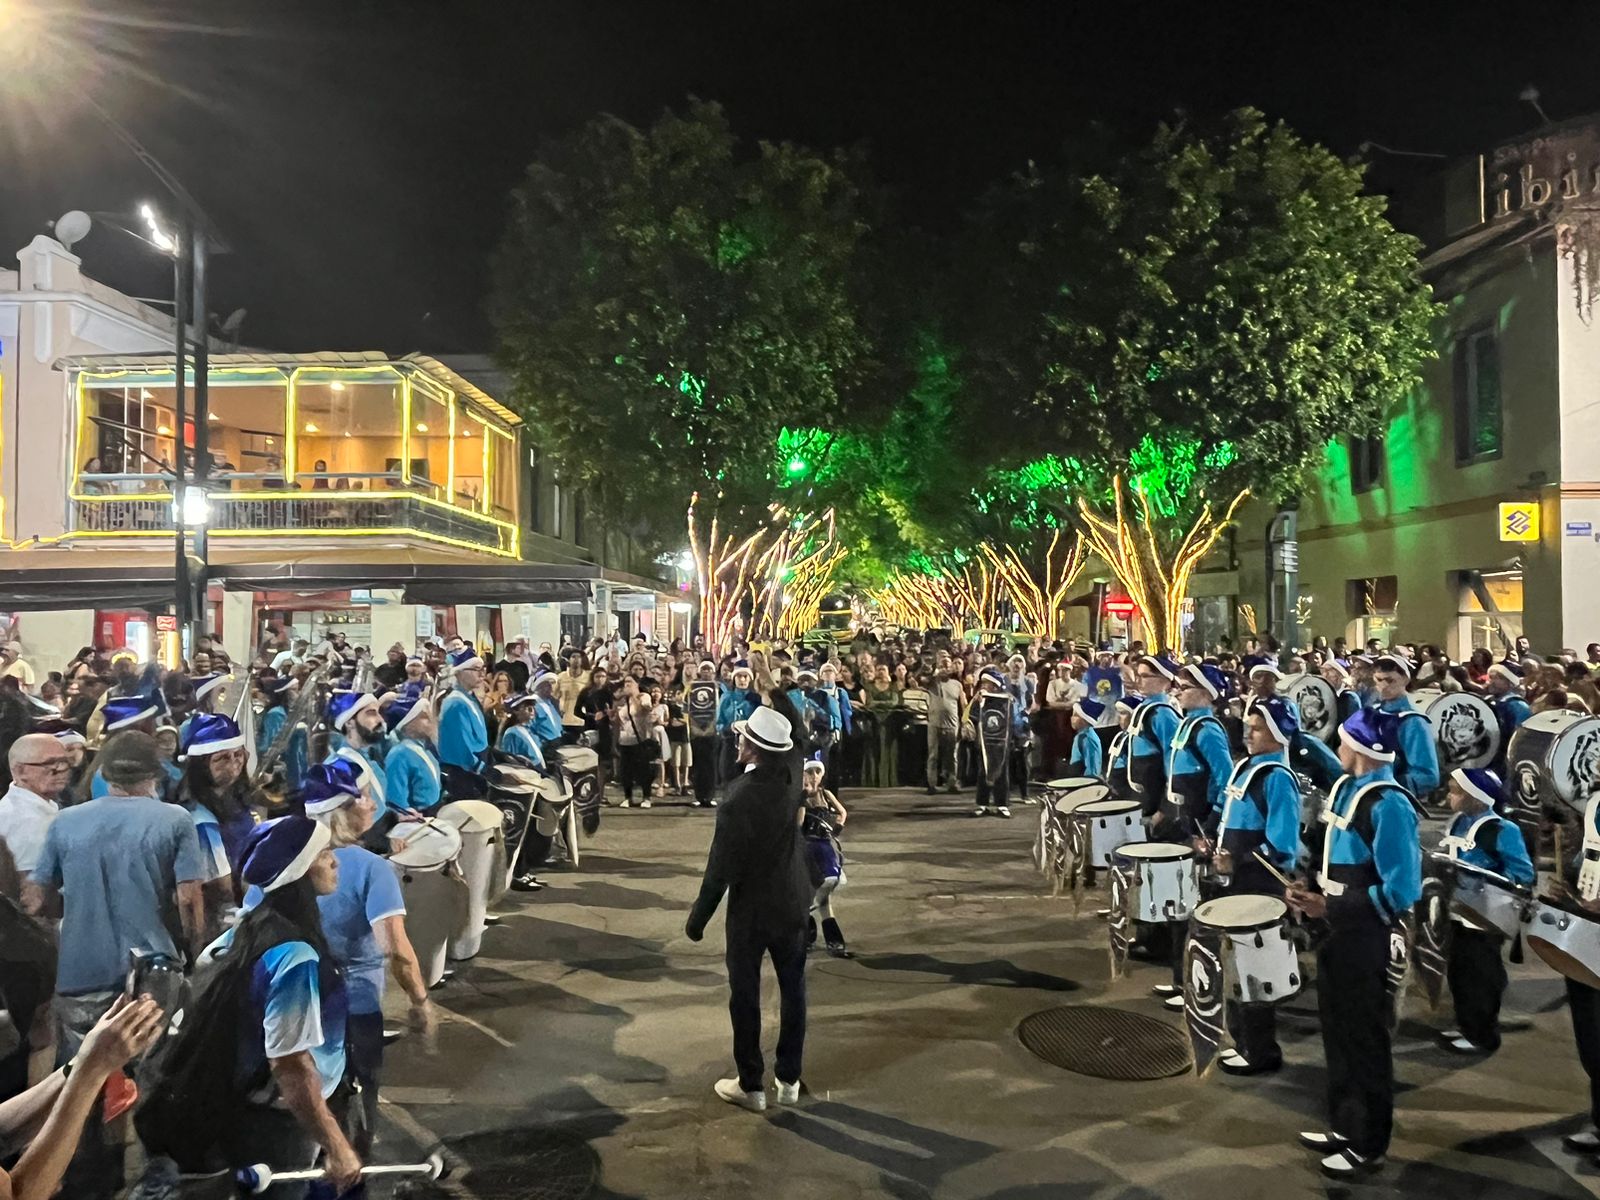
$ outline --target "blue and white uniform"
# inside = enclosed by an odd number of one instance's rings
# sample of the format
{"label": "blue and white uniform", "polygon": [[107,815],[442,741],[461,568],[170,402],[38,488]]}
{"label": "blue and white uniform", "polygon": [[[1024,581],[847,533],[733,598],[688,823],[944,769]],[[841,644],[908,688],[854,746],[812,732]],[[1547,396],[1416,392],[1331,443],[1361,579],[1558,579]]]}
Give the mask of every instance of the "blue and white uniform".
{"label": "blue and white uniform", "polygon": [[1207,707],[1185,711],[1171,741],[1167,769],[1167,802],[1163,810],[1170,821],[1202,823],[1220,808],[1233,764],[1227,732],[1213,711]]}
{"label": "blue and white uniform", "polygon": [[1071,755],[1067,770],[1068,777],[1104,777],[1104,745],[1096,727],[1091,726],[1081,730],[1074,736],[1071,746]]}
{"label": "blue and white uniform", "polygon": [[1431,724],[1415,707],[1407,696],[1403,695],[1377,705],[1380,711],[1401,717],[1398,735],[1398,755],[1394,767],[1394,779],[1415,797],[1426,798],[1440,786],[1441,778],[1436,745]]}
{"label": "blue and white uniform", "polygon": [[391,748],[386,757],[384,779],[385,802],[391,810],[413,809],[428,812],[439,804],[442,792],[440,763],[431,745],[423,740],[406,737]]}
{"label": "blue and white uniform", "polygon": [[458,687],[445,696],[439,711],[437,730],[438,757],[441,762],[472,772],[481,771],[489,742],[486,717],[477,697]]}
{"label": "blue and white uniform", "polygon": [[497,748],[502,752],[520,756],[529,760],[541,769],[547,767],[538,738],[532,733],[532,726],[528,724],[506,725],[501,734]]}

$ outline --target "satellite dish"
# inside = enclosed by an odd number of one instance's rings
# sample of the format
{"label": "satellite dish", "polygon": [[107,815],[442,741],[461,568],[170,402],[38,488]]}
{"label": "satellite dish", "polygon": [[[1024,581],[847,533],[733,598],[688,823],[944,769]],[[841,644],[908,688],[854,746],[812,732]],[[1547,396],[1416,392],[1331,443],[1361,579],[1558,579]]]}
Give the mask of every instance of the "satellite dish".
{"label": "satellite dish", "polygon": [[92,221],[88,214],[80,210],[70,210],[51,224],[55,238],[69,251],[91,231]]}

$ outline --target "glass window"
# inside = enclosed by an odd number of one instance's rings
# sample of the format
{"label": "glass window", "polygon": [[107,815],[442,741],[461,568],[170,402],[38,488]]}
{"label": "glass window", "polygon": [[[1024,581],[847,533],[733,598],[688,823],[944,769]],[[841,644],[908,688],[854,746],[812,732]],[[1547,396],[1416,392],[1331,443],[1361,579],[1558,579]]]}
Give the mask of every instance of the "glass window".
{"label": "glass window", "polygon": [[287,381],[282,376],[257,383],[220,385],[214,378],[208,390],[208,447],[217,488],[245,491],[282,487],[285,476],[286,422]]}
{"label": "glass window", "polygon": [[529,527],[536,532],[545,532],[541,524],[544,510],[541,493],[543,485],[540,457],[537,447],[529,446],[528,451],[528,493],[530,498],[529,511]]}
{"label": "glass window", "polygon": [[1348,440],[1351,486],[1352,494],[1362,494],[1370,491],[1381,483],[1384,455],[1381,437],[1355,437]]}
{"label": "glass window", "polygon": [[[409,488],[442,499],[447,498],[450,475],[452,401],[448,394],[439,391],[430,383],[419,376],[412,379],[411,426],[408,432]],[[394,465],[397,470],[401,465],[397,459]]]}
{"label": "glass window", "polygon": [[1497,334],[1492,327],[1471,331],[1456,342],[1454,353],[1454,402],[1457,464],[1462,465],[1497,458],[1502,451],[1502,396]]}
{"label": "glass window", "polygon": [[486,499],[486,481],[489,477],[489,458],[493,436],[484,420],[464,404],[457,403],[454,424],[454,472],[452,501],[456,506],[484,512]]}
{"label": "glass window", "polygon": [[489,430],[489,470],[490,488],[486,496],[485,510],[498,519],[515,523],[519,520],[518,501],[518,479],[519,467],[517,451],[518,443],[515,435],[491,425]]}
{"label": "glass window", "polygon": [[297,483],[301,489],[324,490],[383,491],[400,487],[403,438],[403,393],[400,378],[388,373],[353,375],[346,378],[319,378],[309,373],[298,378],[296,386],[296,430],[295,451]]}
{"label": "glass window", "polygon": [[1511,647],[1523,631],[1523,575],[1520,569],[1499,568],[1482,571],[1467,570],[1460,573],[1458,616],[1460,652],[1463,657],[1475,649],[1484,648],[1498,653]]}

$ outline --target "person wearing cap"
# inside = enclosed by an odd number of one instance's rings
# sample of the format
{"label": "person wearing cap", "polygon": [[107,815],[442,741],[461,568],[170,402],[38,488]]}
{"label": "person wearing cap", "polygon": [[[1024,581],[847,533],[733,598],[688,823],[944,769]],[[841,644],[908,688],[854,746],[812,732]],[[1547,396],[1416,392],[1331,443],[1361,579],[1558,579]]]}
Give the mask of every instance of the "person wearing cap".
{"label": "person wearing cap", "polygon": [[1138,799],[1129,777],[1131,730],[1132,721],[1143,699],[1135,693],[1124,693],[1115,700],[1112,710],[1117,721],[1116,730],[1105,749],[1106,781],[1113,796],[1125,800]]}
{"label": "person wearing cap", "polygon": [[489,743],[487,717],[474,691],[482,680],[483,659],[469,647],[451,653],[450,660],[453,670],[454,688],[444,696],[438,711],[437,724],[438,755],[441,762],[472,773],[481,773]]}
{"label": "person wearing cap", "polygon": [[[201,884],[205,871],[194,825],[185,810],[158,799],[158,781],[165,777],[154,737],[137,729],[112,734],[102,749],[99,766],[109,789],[105,796],[61,811],[50,825],[29,881],[24,886],[24,908],[34,916],[61,916],[55,999],[58,1062],[70,1062],[84,1034],[94,1026],[125,988],[131,952],[156,955],[180,965],[199,947],[205,918]],[[87,1200],[110,1199],[114,1175],[98,1107],[68,1175],[64,1195]]]}
{"label": "person wearing cap", "polygon": [[836,834],[847,822],[848,812],[836,796],[822,785],[826,769],[822,762],[810,759],[802,766],[805,812],[802,830],[805,840],[810,879],[814,888],[807,934],[808,948],[816,943],[819,919],[823,939],[829,955],[846,960],[852,956],[832,908],[831,897],[838,886],[844,882],[843,858]]}
{"label": "person wearing cap", "polygon": [[1338,722],[1341,724],[1352,716],[1361,706],[1361,699],[1354,686],[1351,674],[1344,664],[1336,658],[1329,658],[1319,670],[1324,680],[1335,690]]}
{"label": "person wearing cap", "polygon": [[1325,920],[1329,933],[1318,951],[1318,1002],[1327,1071],[1329,1128],[1300,1134],[1301,1145],[1320,1154],[1323,1173],[1335,1178],[1355,1178],[1381,1168],[1392,1136],[1394,1085],[1391,1034],[1393,1003],[1387,989],[1392,941],[1405,938],[1401,921],[1422,896],[1422,874],[1417,812],[1412,799],[1393,777],[1402,722],[1398,715],[1367,707],[1340,726],[1340,758],[1346,772],[1331,790],[1324,813],[1327,824],[1320,869],[1310,884],[1296,883],[1285,892],[1288,905],[1309,918]]}
{"label": "person wearing cap", "polygon": [[722,1100],[755,1112],[767,1108],[761,1040],[761,962],[771,956],[781,997],[775,1076],[777,1103],[798,1103],[806,1024],[805,962],[807,920],[813,894],[801,846],[799,781],[791,778],[792,730],[789,720],[771,706],[760,706],[734,727],[741,774],[731,780],[717,818],[702,885],[686,921],[685,935],[697,943],[726,893],[726,962],[730,987],[729,1009],[737,1076],[716,1082],[714,1092]]}
{"label": "person wearing cap", "polygon": [[329,826],[331,850],[339,868],[335,891],[317,897],[323,930],[332,958],[343,967],[348,996],[347,1049],[351,1074],[360,1082],[366,1118],[353,1142],[363,1158],[370,1151],[372,1131],[376,1128],[379,1081],[383,1059],[383,997],[387,969],[410,1001],[409,1023],[430,1040],[437,1025],[421,967],[403,923],[406,910],[396,866],[362,845],[379,809],[337,765],[312,766],[299,796],[306,815]]}
{"label": "person wearing cap", "polygon": [[[155,737],[162,714],[161,704],[152,696],[141,694],[110,697],[102,710],[103,722],[103,737],[107,739],[121,732],[136,731]],[[159,795],[164,799],[169,797],[176,785],[178,773],[171,764],[163,760],[163,769],[159,779]],[[110,788],[97,762],[89,784],[91,798],[100,798],[110,794]]]}
{"label": "person wearing cap", "polygon": [[1009,794],[1012,775],[1010,762],[1013,751],[1016,696],[1000,666],[988,666],[980,673],[978,689],[969,706],[968,716],[977,732],[978,767],[977,772],[974,817],[997,816],[1010,820]]}
{"label": "person wearing cap", "polygon": [[[1491,871],[1523,887],[1531,886],[1537,877],[1520,827],[1495,811],[1503,799],[1502,779],[1490,770],[1456,768],[1448,781],[1448,805],[1454,816],[1438,848],[1455,860]],[[1445,1048],[1460,1054],[1488,1054],[1500,1046],[1499,1011],[1508,979],[1502,955],[1507,939],[1455,917],[1446,970],[1458,1027],[1439,1036]]]}
{"label": "person wearing cap", "polygon": [[32,692],[36,684],[36,676],[32,667],[21,658],[22,648],[20,643],[11,640],[0,647],[0,678],[16,678],[21,691]]}
{"label": "person wearing cap", "polygon": [[290,718],[288,704],[294,685],[293,677],[263,672],[256,681],[266,705],[259,717],[257,744],[263,754],[283,736],[287,739],[279,759],[286,787],[292,791],[298,788],[309,765],[309,736],[304,723],[299,723],[292,731],[284,734]]}
{"label": "person wearing cap", "polygon": [[1128,775],[1130,783],[1147,819],[1157,815],[1167,790],[1167,764],[1173,739],[1182,719],[1168,692],[1177,677],[1178,665],[1165,656],[1145,655],[1139,660],[1135,670],[1135,684],[1142,698],[1130,725]]}
{"label": "person wearing cap", "polygon": [[325,720],[331,733],[330,742],[336,737],[339,742],[323,762],[343,761],[353,768],[363,791],[381,812],[387,807],[384,777],[388,731],[378,698],[369,692],[338,691],[330,698]]}
{"label": "person wearing cap", "polygon": [[384,801],[391,812],[429,812],[440,803],[442,795],[442,771],[433,742],[435,723],[431,702],[425,695],[410,700],[402,696],[388,706],[386,718],[393,741],[384,760]]}
{"label": "person wearing cap", "polygon": [[1068,777],[1105,777],[1105,753],[1107,742],[1100,732],[1107,713],[1107,706],[1094,699],[1085,696],[1072,706],[1071,723],[1074,732],[1069,760],[1066,771]]}
{"label": "person wearing cap", "polygon": [[206,913],[206,941],[215,936],[231,917],[239,897],[235,875],[246,840],[267,807],[266,797],[252,791],[244,775],[247,759],[242,733],[230,717],[218,714],[199,714],[190,725],[185,741],[180,746],[185,769],[177,792],[177,803],[189,812],[196,828],[205,869],[202,879]]}
{"label": "person wearing cap", "polygon": [[[1277,688],[1285,676],[1274,659],[1254,664],[1248,671],[1247,680],[1250,690],[1244,708],[1244,715],[1246,719],[1255,704],[1279,695]],[[1296,702],[1291,698],[1287,698],[1298,727],[1302,719]]]}
{"label": "person wearing cap", "polygon": [[556,697],[557,675],[547,671],[541,671],[533,677],[530,691],[534,701],[530,730],[547,760],[555,750],[567,741],[562,712]]}
{"label": "person wearing cap", "polygon": [[[349,994],[321,916],[321,900],[337,892],[340,869],[328,824],[296,814],[266,821],[251,832],[240,869],[249,890],[244,918],[205,949],[202,959],[208,971],[192,1010],[238,1014],[231,1020],[186,1020],[162,1059],[163,1081],[156,1095],[183,1094],[177,1083],[187,1075],[216,1070],[218,1058],[233,1061],[234,1103],[211,1115],[207,1131],[230,1168],[265,1162],[276,1169],[309,1169],[321,1155],[331,1183],[341,1195],[359,1179],[361,1160],[330,1103],[346,1072]],[[276,1185],[271,1195],[303,1196],[305,1185]],[[140,1124],[148,1146],[154,1129]]]}
{"label": "person wearing cap", "polygon": [[735,725],[748,719],[760,705],[760,697],[753,687],[754,676],[749,666],[740,665],[733,669],[731,683],[719,701],[716,725],[723,742],[720,773],[724,787],[737,777],[738,737],[734,729]]}
{"label": "person wearing cap", "polygon": [[525,758],[542,769],[546,766],[544,751],[532,725],[538,706],[538,697],[532,694],[513,696],[506,706],[506,718],[497,745],[499,751]]}
{"label": "person wearing cap", "polygon": [[1173,690],[1183,717],[1172,739],[1167,769],[1168,786],[1163,809],[1164,818],[1187,838],[1221,808],[1223,793],[1234,766],[1227,733],[1215,711],[1215,706],[1230,691],[1227,679],[1218,668],[1205,664],[1190,664],[1179,670]]}
{"label": "person wearing cap", "polygon": [[412,654],[406,659],[404,678],[398,689],[400,695],[415,698],[428,692],[430,685],[429,671],[423,654]]}
{"label": "person wearing cap", "polygon": [[1487,699],[1495,713],[1500,732],[1499,748],[1490,768],[1501,778],[1505,777],[1511,738],[1518,727],[1532,715],[1531,708],[1522,694],[1523,678],[1521,668],[1516,664],[1502,661],[1490,667],[1487,678]]}
{"label": "person wearing cap", "polygon": [[228,679],[227,675],[220,673],[207,673],[193,677],[190,681],[190,705],[189,710],[178,727],[180,746],[187,736],[189,727],[197,714],[215,712],[215,705]]}
{"label": "person wearing cap", "polygon": [[[1284,875],[1294,871],[1299,855],[1302,800],[1299,784],[1289,764],[1288,750],[1297,731],[1297,718],[1290,703],[1282,696],[1259,701],[1246,721],[1246,757],[1229,772],[1220,808],[1205,824],[1206,837],[1196,839],[1197,853],[1211,858],[1211,873],[1202,887],[1204,899],[1244,894],[1282,896],[1282,884],[1256,858],[1258,854]],[[1283,1056],[1276,1035],[1275,1007],[1270,1004],[1228,1004],[1225,1021],[1234,1046],[1218,1060],[1223,1072],[1249,1076],[1280,1070]]]}
{"label": "person wearing cap", "polygon": [[1377,657],[1373,665],[1374,698],[1378,709],[1399,719],[1397,754],[1393,770],[1395,779],[1419,800],[1426,800],[1440,785],[1441,779],[1435,738],[1431,724],[1413,705],[1406,693],[1412,674],[1411,662],[1404,654],[1388,653]]}

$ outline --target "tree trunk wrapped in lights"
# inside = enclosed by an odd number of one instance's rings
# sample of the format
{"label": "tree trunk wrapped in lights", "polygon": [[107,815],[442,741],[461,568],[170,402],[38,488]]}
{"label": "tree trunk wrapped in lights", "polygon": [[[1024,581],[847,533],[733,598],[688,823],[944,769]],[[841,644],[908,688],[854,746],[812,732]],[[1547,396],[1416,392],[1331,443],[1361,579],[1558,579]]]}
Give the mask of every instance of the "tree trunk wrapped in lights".
{"label": "tree trunk wrapped in lights", "polygon": [[[1002,592],[999,576],[981,556],[973,565],[965,566],[958,573],[946,567],[943,573],[960,608],[963,619],[955,624],[958,630],[962,627],[992,629],[997,627],[1000,619],[1000,603]],[[971,626],[965,626],[968,616],[976,623]]]}
{"label": "tree trunk wrapped in lights", "polygon": [[1064,539],[1064,531],[1057,526],[1043,555],[1042,564],[1030,565],[1013,545],[1007,544],[1000,553],[987,543],[980,545],[980,551],[993,566],[995,575],[1003,585],[1006,596],[1019,614],[1026,629],[1048,640],[1059,635],[1061,618],[1071,587],[1083,570],[1088,558],[1081,533],[1072,537],[1059,561],[1057,551]]}
{"label": "tree trunk wrapped in lights", "polygon": [[773,508],[774,520],[782,521],[766,548],[759,553],[751,579],[752,609],[750,628],[753,637],[795,639],[816,626],[820,602],[832,586],[835,573],[847,552],[835,539],[835,524],[831,510],[820,517],[790,519],[785,509]]}
{"label": "tree trunk wrapped in lights", "polygon": [[695,564],[697,592],[700,604],[700,631],[711,651],[719,654],[731,647],[732,639],[739,631],[741,605],[749,589],[760,547],[774,532],[770,524],[742,538],[722,528],[719,496],[707,523],[699,510],[700,496],[695,492],[688,509],[688,530],[689,548]]}
{"label": "tree trunk wrapped in lights", "polygon": [[1088,545],[1110,566],[1148,623],[1153,649],[1176,650],[1182,647],[1181,612],[1189,581],[1199,564],[1232,522],[1235,514],[1250,492],[1241,489],[1219,517],[1209,501],[1204,501],[1186,532],[1174,547],[1163,533],[1169,528],[1154,514],[1144,489],[1136,487],[1131,505],[1120,474],[1113,481],[1114,520],[1099,514],[1080,496],[1079,511]]}

